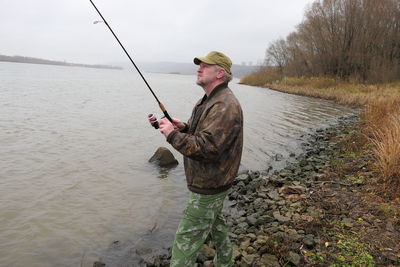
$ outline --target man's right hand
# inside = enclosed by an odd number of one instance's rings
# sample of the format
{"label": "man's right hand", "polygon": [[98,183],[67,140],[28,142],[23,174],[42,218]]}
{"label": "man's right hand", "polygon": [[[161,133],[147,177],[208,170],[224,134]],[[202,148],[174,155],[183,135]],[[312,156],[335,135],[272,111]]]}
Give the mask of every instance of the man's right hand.
{"label": "man's right hand", "polygon": [[173,124],[175,129],[177,130],[181,130],[185,128],[185,124],[178,119],[174,118],[172,118]]}

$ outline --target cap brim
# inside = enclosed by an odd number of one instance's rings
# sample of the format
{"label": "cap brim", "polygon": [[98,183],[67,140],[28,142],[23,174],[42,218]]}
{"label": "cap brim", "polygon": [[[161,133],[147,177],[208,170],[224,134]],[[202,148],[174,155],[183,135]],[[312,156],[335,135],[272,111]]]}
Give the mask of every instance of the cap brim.
{"label": "cap brim", "polygon": [[210,60],[205,57],[197,57],[195,58],[194,58],[193,62],[195,63],[193,64],[200,65],[201,62],[203,62],[207,64],[212,64],[212,65],[216,64],[216,63]]}

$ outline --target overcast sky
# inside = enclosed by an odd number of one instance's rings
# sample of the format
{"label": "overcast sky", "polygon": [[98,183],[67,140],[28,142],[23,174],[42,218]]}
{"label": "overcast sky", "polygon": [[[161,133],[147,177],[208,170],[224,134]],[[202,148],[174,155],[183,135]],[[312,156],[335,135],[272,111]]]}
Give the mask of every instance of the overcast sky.
{"label": "overcast sky", "polygon": [[[302,21],[305,9],[313,0],[204,0],[200,1],[184,0],[93,0],[125,47],[135,61],[158,61],[191,62],[194,56],[203,56],[210,51],[217,50],[229,55],[235,64],[250,63],[255,64],[262,61],[269,43],[281,37],[286,37]],[[104,64],[128,61],[128,59],[104,23],[92,24],[97,20],[101,20],[89,0],[0,0],[0,55],[19,55],[57,60],[64,60],[75,63]]]}

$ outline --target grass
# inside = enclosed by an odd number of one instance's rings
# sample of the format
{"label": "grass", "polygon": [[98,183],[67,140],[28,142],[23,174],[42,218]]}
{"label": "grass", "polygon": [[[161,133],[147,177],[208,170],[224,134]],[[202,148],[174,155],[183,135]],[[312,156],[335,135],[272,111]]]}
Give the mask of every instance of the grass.
{"label": "grass", "polygon": [[357,237],[352,236],[348,234],[336,234],[335,237],[338,238],[335,256],[335,262],[329,266],[334,267],[339,267],[339,266],[343,267],[347,266],[351,267],[362,266],[375,266],[375,262],[372,256],[369,252],[368,246],[360,241]]}
{"label": "grass", "polygon": [[343,81],[339,79],[331,77],[285,77],[281,75],[277,69],[269,68],[264,68],[241,79],[241,83],[256,86],[265,87],[284,92],[332,100],[338,103],[362,108],[361,116],[363,125],[362,132],[358,134],[368,141],[363,146],[372,147],[375,162],[371,162],[374,166],[385,189],[391,191],[389,195],[391,198],[400,197],[400,85],[400,81],[390,83],[374,84],[362,84],[355,81]]}

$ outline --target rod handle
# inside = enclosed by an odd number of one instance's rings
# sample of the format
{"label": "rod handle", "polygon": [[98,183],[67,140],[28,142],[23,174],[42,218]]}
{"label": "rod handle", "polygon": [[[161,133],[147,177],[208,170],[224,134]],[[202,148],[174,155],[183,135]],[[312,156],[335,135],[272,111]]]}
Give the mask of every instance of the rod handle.
{"label": "rod handle", "polygon": [[171,117],[170,116],[162,103],[159,103],[159,106],[163,113],[166,118],[173,124],[174,124],[174,123]]}

